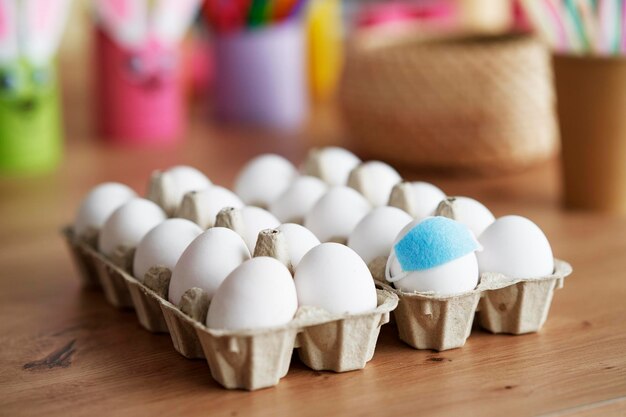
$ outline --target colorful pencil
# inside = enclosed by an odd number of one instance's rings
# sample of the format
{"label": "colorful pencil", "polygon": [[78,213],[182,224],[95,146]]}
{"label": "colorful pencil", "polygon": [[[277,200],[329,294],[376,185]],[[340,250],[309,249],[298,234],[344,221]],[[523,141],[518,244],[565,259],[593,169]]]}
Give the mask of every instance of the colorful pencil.
{"label": "colorful pencil", "polygon": [[288,17],[295,4],[297,0],[275,0],[270,3],[272,4],[270,8],[271,9],[272,21],[276,22],[284,19]]}
{"label": "colorful pencil", "polygon": [[206,0],[204,8],[204,13],[211,25],[218,31],[223,32],[237,29],[245,25],[249,7],[250,0]]}
{"label": "colorful pencil", "polygon": [[[298,16],[300,13],[303,8],[304,10],[304,5],[308,2],[305,0],[296,0],[296,1],[290,13],[289,14],[290,17]],[[317,0],[312,0],[315,1]]]}
{"label": "colorful pencil", "polygon": [[249,27],[256,27],[264,25],[266,21],[267,15],[266,10],[269,2],[266,0],[252,0],[250,9],[248,15],[247,19],[247,23]]}
{"label": "colorful pencil", "polygon": [[281,22],[299,14],[306,4],[308,0],[206,0],[203,11],[205,16],[214,30],[221,32],[235,30],[243,30],[249,28],[255,28]]}

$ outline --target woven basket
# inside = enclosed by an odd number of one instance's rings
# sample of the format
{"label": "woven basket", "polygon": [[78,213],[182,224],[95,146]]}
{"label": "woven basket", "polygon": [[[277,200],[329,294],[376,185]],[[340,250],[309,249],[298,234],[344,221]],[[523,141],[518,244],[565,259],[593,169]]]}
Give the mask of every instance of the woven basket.
{"label": "woven basket", "polygon": [[558,147],[551,68],[549,52],[540,42],[528,35],[512,34],[490,37],[473,37],[426,40],[411,36],[382,43],[380,37],[358,38],[351,44],[340,92],[340,100],[346,126],[355,148],[368,155],[398,164],[422,168],[450,169],[488,173],[516,170],[552,156]]}

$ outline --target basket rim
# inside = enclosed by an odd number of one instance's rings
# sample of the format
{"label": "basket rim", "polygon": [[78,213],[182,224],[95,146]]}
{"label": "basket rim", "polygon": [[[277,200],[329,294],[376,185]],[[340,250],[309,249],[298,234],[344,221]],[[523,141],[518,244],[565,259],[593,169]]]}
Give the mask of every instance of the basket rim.
{"label": "basket rim", "polygon": [[505,47],[515,44],[542,44],[541,40],[534,34],[522,31],[511,31],[500,33],[468,32],[452,32],[444,34],[437,34],[421,32],[417,30],[408,30],[400,32],[385,31],[376,28],[362,30],[353,36],[349,43],[349,47],[361,54],[377,53],[381,50],[410,47],[423,48],[432,48],[437,47],[442,49],[452,47],[490,47],[494,46]]}

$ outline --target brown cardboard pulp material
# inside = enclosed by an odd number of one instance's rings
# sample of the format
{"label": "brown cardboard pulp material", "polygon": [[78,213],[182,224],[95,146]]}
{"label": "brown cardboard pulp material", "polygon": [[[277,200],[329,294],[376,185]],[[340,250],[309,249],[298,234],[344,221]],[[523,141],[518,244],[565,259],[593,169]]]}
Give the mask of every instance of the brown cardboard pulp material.
{"label": "brown cardboard pulp material", "polygon": [[[99,281],[108,302],[115,307],[120,309],[133,307],[133,302],[130,291],[127,285],[124,275],[124,270],[112,261],[108,260],[105,256],[90,248],[91,250]],[[119,258],[122,258],[126,255],[120,255]]]}
{"label": "brown cardboard pulp material", "polygon": [[[133,250],[127,250],[120,248],[114,255],[111,261],[108,260],[95,249],[95,245],[96,237],[89,241],[77,238],[70,227],[66,227],[62,231],[73,259],[77,265],[83,284],[87,287],[100,287],[103,291],[108,302],[117,308],[124,308],[133,307],[133,303],[130,291],[121,272],[124,268],[128,269],[132,259]],[[123,269],[115,266],[118,265]]]}
{"label": "brown cardboard pulp material", "polygon": [[[227,331],[207,328],[204,323],[189,316],[163,296],[137,280],[122,267],[125,262],[109,260],[84,243],[73,240],[72,232],[68,229],[64,232],[74,256],[82,255],[91,260],[95,266],[107,300],[116,307],[134,306],[140,325],[152,332],[169,332],[175,349],[187,358],[206,358],[212,375],[225,388],[253,390],[274,386],[287,374],[293,350],[297,348],[301,361],[311,369],[344,372],[363,368],[373,355],[381,326],[389,322],[389,314],[398,305],[398,295],[386,290],[377,290],[378,306],[374,311],[352,315],[334,315],[320,309],[309,307],[300,307],[294,319],[286,325],[273,328],[241,331]],[[150,271],[147,275],[163,273],[159,268]]]}
{"label": "brown cardboard pulp material", "polygon": [[91,249],[92,245],[87,242],[79,240],[74,234],[70,227],[65,227],[62,231],[74,263],[78,269],[79,275],[85,288],[101,288],[97,273],[93,255],[95,251]]}
{"label": "brown cardboard pulp material", "polygon": [[525,334],[539,331],[546,320],[555,289],[562,288],[564,278],[571,274],[573,268],[566,262],[555,258],[555,269],[553,275],[532,279],[513,279],[497,273],[482,273],[477,288],[462,294],[451,296],[438,296],[427,293],[408,293],[395,289],[387,283],[377,280],[377,286],[395,293],[399,298],[398,308],[394,312],[400,338],[408,344],[417,349],[433,349],[439,351],[462,347],[470,334],[474,318],[478,312],[478,321],[481,327],[493,333]]}
{"label": "brown cardboard pulp material", "polygon": [[378,307],[370,312],[354,315],[333,315],[317,308],[301,307],[292,321],[286,325],[270,329],[231,332],[206,328],[202,323],[194,322],[195,327],[214,378],[227,388],[241,388],[252,390],[275,385],[287,373],[293,348],[297,348],[300,359],[311,369],[344,372],[363,368],[373,355],[381,326],[389,321],[389,312],[397,306],[398,297],[388,291],[378,290]]}
{"label": "brown cardboard pulp material", "polygon": [[124,274],[125,281],[129,290],[131,297],[137,316],[139,323],[147,330],[156,333],[160,332],[169,333],[169,328],[166,319],[162,313],[160,304],[150,289],[128,274]]}

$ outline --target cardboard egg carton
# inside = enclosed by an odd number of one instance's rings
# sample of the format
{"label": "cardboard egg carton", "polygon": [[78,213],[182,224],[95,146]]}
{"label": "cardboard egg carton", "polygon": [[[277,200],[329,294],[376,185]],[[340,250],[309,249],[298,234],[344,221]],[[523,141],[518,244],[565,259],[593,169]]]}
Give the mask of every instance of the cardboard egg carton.
{"label": "cardboard egg carton", "polygon": [[78,271],[84,287],[89,288],[101,288],[94,260],[94,256],[95,250],[93,250],[93,242],[82,241],[77,238],[70,227],[66,227],[62,231],[73,261]]}
{"label": "cardboard egg carton", "polygon": [[110,261],[96,250],[89,242],[80,240],[75,237],[70,227],[66,227],[62,232],[65,238],[84,285],[90,287],[97,285],[103,292],[107,301],[113,306],[120,309],[129,308],[134,308],[140,323],[146,330],[153,332],[170,332],[162,312],[160,303],[150,294],[151,290],[130,275],[132,251],[118,251]]}
{"label": "cardboard egg carton", "polygon": [[535,279],[513,279],[497,273],[481,273],[479,285],[473,290],[462,294],[450,296],[439,296],[429,293],[410,293],[401,291],[378,279],[377,285],[398,295],[399,303],[394,315],[401,340],[417,349],[433,349],[439,351],[457,348],[464,345],[471,332],[473,322],[476,315],[480,326],[493,333],[525,334],[539,331],[546,321],[555,288],[562,288],[564,279],[571,274],[573,268],[566,262],[555,258],[555,269],[552,275]]}
{"label": "cardboard egg carton", "polygon": [[69,226],[61,231],[64,235],[71,254],[79,272],[82,282],[85,287],[95,287],[100,288],[103,292],[107,301],[115,307],[121,309],[134,307],[131,292],[121,271],[123,268],[129,268],[130,259],[132,259],[132,251],[119,251],[113,256],[112,260],[108,260],[94,248],[95,245],[90,241],[78,239],[73,233]]}
{"label": "cardboard egg carton", "polygon": [[287,373],[293,350],[298,348],[298,355],[304,364],[313,370],[329,370],[337,372],[345,372],[364,368],[367,362],[372,359],[381,326],[389,321],[389,312],[397,306],[398,297],[387,291],[377,289],[378,305],[374,311],[353,315],[334,315],[316,308],[301,307],[292,321],[286,325],[267,329],[236,331],[209,329],[203,323],[185,315],[182,311],[165,300],[161,299],[163,311],[169,322],[178,321],[177,329],[194,327],[197,340],[188,334],[171,332],[173,339],[179,338],[178,343],[186,343],[189,347],[199,342],[214,379],[227,388],[240,388],[252,390],[276,385]]}
{"label": "cardboard egg carton", "polygon": [[298,349],[299,357],[305,365],[314,370],[326,370],[341,372],[362,369],[372,359],[381,326],[389,322],[390,312],[398,305],[398,296],[386,290],[377,290],[378,304],[376,309],[370,312],[352,315],[336,315],[313,307],[300,307],[294,319],[286,325],[267,329],[232,331],[209,329],[204,325],[208,303],[197,309],[198,303],[202,303],[202,290],[195,288],[187,291],[183,297],[192,300],[178,307],[167,301],[164,282],[169,282],[169,271],[159,268],[151,268],[143,284],[128,273],[132,251],[120,251],[108,260],[85,242],[74,239],[70,229],[65,229],[65,234],[73,256],[81,261],[88,260],[95,268],[90,270],[81,266],[81,274],[90,274],[95,270],[107,300],[116,307],[133,307],[142,326],[152,332],[168,332],[177,351],[187,358],[206,358],[213,378],[226,388],[253,390],[273,386],[287,374],[293,350]]}
{"label": "cardboard egg carton", "polygon": [[161,304],[158,299],[156,294],[149,288],[124,271],[122,275],[127,285],[139,323],[147,330],[154,333],[170,333],[169,326],[161,308]]}

